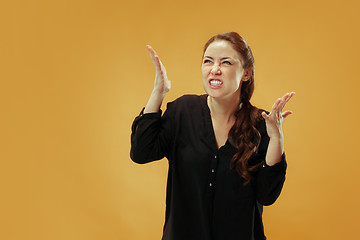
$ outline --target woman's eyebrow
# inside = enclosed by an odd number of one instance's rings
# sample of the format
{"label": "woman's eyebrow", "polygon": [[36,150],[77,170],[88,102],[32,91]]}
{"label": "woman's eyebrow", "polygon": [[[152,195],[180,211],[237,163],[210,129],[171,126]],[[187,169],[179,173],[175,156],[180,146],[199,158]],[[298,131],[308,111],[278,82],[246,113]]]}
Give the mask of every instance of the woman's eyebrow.
{"label": "woman's eyebrow", "polygon": [[[224,57],[219,60],[232,59],[231,57],[230,57]],[[204,58],[209,58],[213,60],[213,58],[209,56],[204,56]]]}

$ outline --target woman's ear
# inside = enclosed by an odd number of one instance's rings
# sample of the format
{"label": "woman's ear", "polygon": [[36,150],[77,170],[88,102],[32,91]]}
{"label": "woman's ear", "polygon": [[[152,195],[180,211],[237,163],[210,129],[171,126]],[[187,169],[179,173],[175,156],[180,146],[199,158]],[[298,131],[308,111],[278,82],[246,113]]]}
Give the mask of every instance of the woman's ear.
{"label": "woman's ear", "polygon": [[242,81],[248,81],[251,77],[252,72],[251,69],[247,68],[249,69],[245,69],[244,72],[243,76],[242,77]]}

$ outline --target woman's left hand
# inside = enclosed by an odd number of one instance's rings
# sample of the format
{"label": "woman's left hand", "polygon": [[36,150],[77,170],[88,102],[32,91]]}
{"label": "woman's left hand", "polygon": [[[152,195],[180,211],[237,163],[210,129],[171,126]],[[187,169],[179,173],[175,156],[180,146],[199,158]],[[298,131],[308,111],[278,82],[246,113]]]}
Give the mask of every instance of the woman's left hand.
{"label": "woman's left hand", "polygon": [[283,109],[286,104],[292,97],[295,93],[296,92],[292,92],[290,93],[286,93],[282,98],[278,98],[272,107],[270,114],[266,114],[266,112],[262,112],[262,117],[265,119],[268,136],[271,138],[276,138],[280,139],[283,138],[282,127],[283,120],[289,115],[293,112],[291,111],[286,111],[282,112]]}

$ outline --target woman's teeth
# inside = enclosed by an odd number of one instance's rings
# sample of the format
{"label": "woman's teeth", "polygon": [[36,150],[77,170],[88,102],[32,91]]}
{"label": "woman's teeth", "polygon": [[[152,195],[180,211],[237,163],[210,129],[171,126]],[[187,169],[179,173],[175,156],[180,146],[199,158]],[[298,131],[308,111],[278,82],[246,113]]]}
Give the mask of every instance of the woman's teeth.
{"label": "woman's teeth", "polygon": [[215,86],[219,86],[223,83],[221,81],[217,80],[211,80],[210,83],[210,85]]}

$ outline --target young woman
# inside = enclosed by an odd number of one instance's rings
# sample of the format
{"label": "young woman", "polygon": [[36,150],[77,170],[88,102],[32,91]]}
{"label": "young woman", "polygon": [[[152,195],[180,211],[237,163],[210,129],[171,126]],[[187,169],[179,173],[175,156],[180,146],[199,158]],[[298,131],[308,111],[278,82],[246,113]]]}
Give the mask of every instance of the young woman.
{"label": "young woman", "polygon": [[288,93],[274,103],[270,113],[260,110],[249,103],[254,89],[254,61],[250,48],[242,37],[233,31],[214,36],[205,44],[202,62],[202,80],[206,95],[185,95],[168,104],[163,117],[160,108],[164,96],[170,89],[170,83],[167,78],[165,68],[154,50],[148,46],[151,58],[156,69],[155,86],[146,106],[132,124],[131,147],[131,157],[134,162],[146,163],[167,157],[169,164],[165,221],[162,240],[240,240],[265,239],[262,221],[262,206],[274,203],[281,191],[285,178],[286,166],[282,128],[283,119],[291,113],[290,111],[281,112],[294,93]]}

